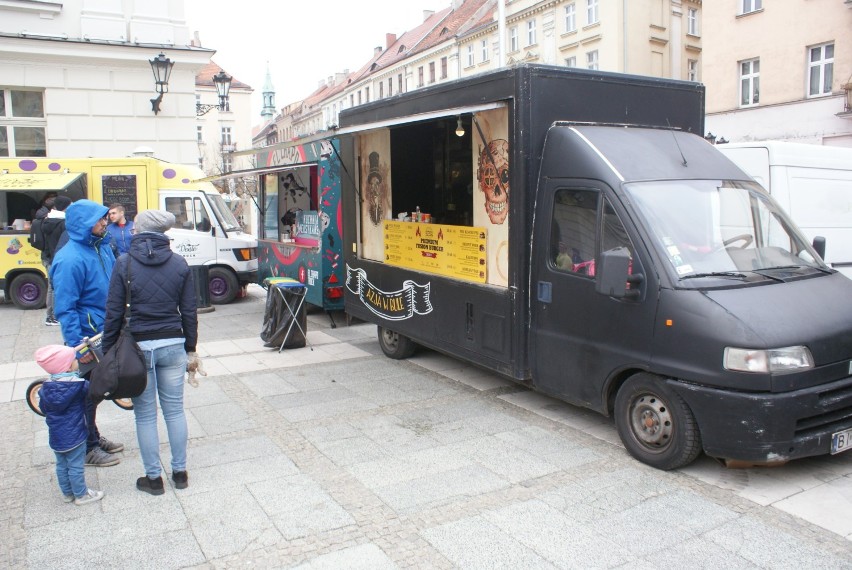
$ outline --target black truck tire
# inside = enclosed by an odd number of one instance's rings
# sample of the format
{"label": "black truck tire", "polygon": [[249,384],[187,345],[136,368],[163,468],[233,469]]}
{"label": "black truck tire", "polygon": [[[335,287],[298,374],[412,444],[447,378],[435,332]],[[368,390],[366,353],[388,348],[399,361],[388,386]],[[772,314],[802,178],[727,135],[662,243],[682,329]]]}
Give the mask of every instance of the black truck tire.
{"label": "black truck tire", "polygon": [[209,270],[209,284],[210,302],[214,304],[227,304],[232,302],[236,297],[240,287],[236,275],[230,270],[218,267],[214,267]]}
{"label": "black truck tire", "polygon": [[48,284],[45,278],[40,275],[33,273],[23,273],[14,278],[9,287],[10,299],[18,308],[28,310],[44,308],[46,302]]}
{"label": "black truck tire", "polygon": [[378,328],[378,338],[379,344],[383,352],[387,357],[398,360],[407,358],[413,355],[416,349],[416,345],[412,340],[405,336],[380,326]]}
{"label": "black truck tire", "polygon": [[630,454],[639,461],[662,470],[676,469],[692,462],[702,451],[700,432],[694,416],[686,402],[660,379],[650,374],[642,373],[630,377],[617,392],[615,403],[615,422],[621,440]]}

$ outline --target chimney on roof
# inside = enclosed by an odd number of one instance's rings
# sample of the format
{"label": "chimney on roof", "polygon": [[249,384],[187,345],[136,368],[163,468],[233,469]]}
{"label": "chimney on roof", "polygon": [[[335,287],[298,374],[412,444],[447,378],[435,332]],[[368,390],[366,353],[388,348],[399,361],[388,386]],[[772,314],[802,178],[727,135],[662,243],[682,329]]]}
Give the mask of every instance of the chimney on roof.
{"label": "chimney on roof", "polygon": [[199,31],[196,30],[194,33],[194,37],[191,41],[191,46],[196,47],[202,47],[201,41],[200,38]]}
{"label": "chimney on roof", "polygon": [[386,44],[385,49],[389,49],[393,44],[396,40],[397,38],[396,34],[390,33],[386,33]]}
{"label": "chimney on roof", "polygon": [[464,0],[453,0],[451,4],[452,11],[453,10],[457,10],[461,8],[464,2]]}
{"label": "chimney on roof", "polygon": [[433,15],[434,15],[435,12],[431,10],[424,10],[423,13],[423,20],[424,22]]}
{"label": "chimney on roof", "polygon": [[344,70],[343,72],[336,72],[335,75],[334,80],[334,84],[336,85],[343,81],[348,74],[348,70]]}
{"label": "chimney on roof", "polygon": [[376,46],[374,49],[374,55],[377,56],[381,54],[383,50],[382,46]]}

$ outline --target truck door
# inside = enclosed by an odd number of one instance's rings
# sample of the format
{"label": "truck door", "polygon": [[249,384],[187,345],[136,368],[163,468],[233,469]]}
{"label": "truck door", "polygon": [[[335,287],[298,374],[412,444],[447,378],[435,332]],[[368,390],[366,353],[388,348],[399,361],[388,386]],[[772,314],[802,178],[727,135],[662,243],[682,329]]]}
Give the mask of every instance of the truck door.
{"label": "truck door", "polygon": [[609,189],[596,182],[549,180],[538,205],[533,250],[531,303],[532,307],[531,352],[532,378],[539,389],[573,402],[604,412],[606,404],[602,399],[604,384],[613,374],[630,367],[644,368],[649,360],[655,310],[655,295],[645,294],[650,284],[631,285],[638,295],[622,299],[612,298],[595,292],[595,268],[601,252],[618,247],[627,247],[631,253],[630,272],[646,274],[633,246],[634,240],[626,229],[624,212],[616,208]]}
{"label": "truck door", "polygon": [[211,231],[212,227],[211,218],[205,206],[206,201],[199,191],[182,195],[171,195],[163,197],[162,208],[174,214],[176,219],[175,225],[168,233],[172,240],[172,250],[184,257],[190,265],[199,265],[215,263],[217,254],[216,241]]}

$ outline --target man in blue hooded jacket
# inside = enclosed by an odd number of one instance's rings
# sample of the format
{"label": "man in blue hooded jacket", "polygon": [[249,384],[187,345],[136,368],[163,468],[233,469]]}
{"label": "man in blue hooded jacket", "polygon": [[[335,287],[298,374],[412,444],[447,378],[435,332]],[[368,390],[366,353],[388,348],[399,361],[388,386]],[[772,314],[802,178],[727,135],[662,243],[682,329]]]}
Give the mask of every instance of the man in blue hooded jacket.
{"label": "man in blue hooded jacket", "polygon": [[[106,231],[108,208],[92,201],[83,199],[75,202],[66,209],[65,225],[68,241],[55,255],[50,268],[49,277],[56,293],[55,312],[60,323],[64,341],[67,346],[76,346],[103,330],[108,289],[115,260]],[[86,405],[88,429],[86,465],[109,466],[119,463],[118,457],[111,455],[124,449],[123,444],[113,442],[100,435],[95,422],[96,406],[87,396]],[[87,377],[93,368],[94,356],[91,351],[86,350],[77,354],[82,377]]]}

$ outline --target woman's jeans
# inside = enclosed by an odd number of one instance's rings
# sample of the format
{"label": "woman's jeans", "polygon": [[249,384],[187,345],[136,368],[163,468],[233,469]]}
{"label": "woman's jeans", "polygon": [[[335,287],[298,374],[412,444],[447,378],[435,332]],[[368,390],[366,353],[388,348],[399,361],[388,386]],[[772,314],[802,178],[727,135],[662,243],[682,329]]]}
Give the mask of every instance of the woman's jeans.
{"label": "woman's jeans", "polygon": [[171,472],[186,471],[186,455],[188,435],[186,418],[183,406],[184,384],[187,360],[183,339],[166,339],[137,342],[145,356],[148,369],[147,387],[141,395],[133,399],[137,436],[145,473],[150,478],[155,479],[161,475],[161,466],[159,454],[159,438],[157,426],[157,400],[159,400],[166,426],[171,450]]}
{"label": "woman's jeans", "polygon": [[62,452],[54,451],[56,458],[56,473],[59,486],[63,494],[66,496],[72,495],[78,498],[85,496],[87,491],[87,486],[84,473],[85,471],[84,463],[86,452],[86,445],[82,442],[71,450]]}

